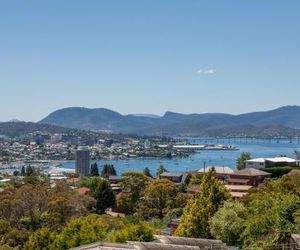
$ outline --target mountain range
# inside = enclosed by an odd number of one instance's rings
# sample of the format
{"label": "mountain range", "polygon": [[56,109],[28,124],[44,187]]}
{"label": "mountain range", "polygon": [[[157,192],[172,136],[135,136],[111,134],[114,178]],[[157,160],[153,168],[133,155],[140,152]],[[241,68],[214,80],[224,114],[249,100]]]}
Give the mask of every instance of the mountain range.
{"label": "mountain range", "polygon": [[53,112],[39,122],[41,124],[49,124],[63,127],[80,129],[98,131],[106,131],[116,133],[147,135],[182,136],[259,136],[263,137],[272,136],[300,136],[300,106],[285,106],[269,111],[256,112],[236,115],[221,113],[184,114],[167,111],[163,116],[137,114],[139,115],[123,115],[117,112],[103,108],[92,109],[79,107],[73,107],[61,109]]}

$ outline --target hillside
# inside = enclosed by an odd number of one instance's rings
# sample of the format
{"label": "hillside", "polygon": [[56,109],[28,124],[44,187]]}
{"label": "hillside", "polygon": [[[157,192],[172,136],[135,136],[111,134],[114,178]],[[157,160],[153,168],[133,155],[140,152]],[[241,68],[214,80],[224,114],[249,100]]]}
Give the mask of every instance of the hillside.
{"label": "hillside", "polygon": [[187,114],[183,114],[171,112],[166,112],[164,116],[158,117],[137,115],[123,115],[111,110],[101,108],[97,109],[79,108],[75,107],[58,110],[52,113],[38,123],[43,124],[50,124],[64,127],[104,131],[128,133],[135,134],[157,135],[180,136],[185,135],[194,136],[261,136],[265,137],[270,136],[294,136],[299,135],[300,123],[300,106],[286,106],[271,111],[257,112],[238,115],[225,114],[221,113]]}

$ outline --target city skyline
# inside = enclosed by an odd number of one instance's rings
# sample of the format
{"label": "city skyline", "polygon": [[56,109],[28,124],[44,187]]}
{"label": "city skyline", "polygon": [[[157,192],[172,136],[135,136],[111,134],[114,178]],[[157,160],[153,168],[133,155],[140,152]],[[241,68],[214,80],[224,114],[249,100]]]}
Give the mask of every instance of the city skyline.
{"label": "city skyline", "polygon": [[299,105],[300,77],[299,67],[300,63],[300,32],[298,11],[300,6],[299,1],[232,1],[146,1],[91,1],[87,4],[79,1],[65,2],[56,1],[46,2],[1,2],[0,7],[0,31],[2,35],[0,42],[0,104],[4,107],[0,111],[0,121],[5,121],[15,118],[27,121],[38,121],[56,109],[78,106],[92,108],[108,108],[124,114],[147,113],[162,115],[167,111],[186,113],[206,113],[221,112],[235,114],[267,110],[287,105]]}

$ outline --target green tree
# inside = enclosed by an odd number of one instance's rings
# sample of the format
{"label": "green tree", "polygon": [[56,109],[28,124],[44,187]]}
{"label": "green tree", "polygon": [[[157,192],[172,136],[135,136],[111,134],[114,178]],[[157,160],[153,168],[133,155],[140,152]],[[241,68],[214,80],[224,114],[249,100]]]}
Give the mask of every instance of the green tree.
{"label": "green tree", "polygon": [[245,228],[241,234],[244,247],[267,247],[286,242],[292,233],[297,232],[297,227],[294,216],[300,208],[300,201],[299,197],[286,193],[259,192],[252,194],[251,200],[247,205],[247,212],[245,220],[243,224]]}
{"label": "green tree", "polygon": [[50,231],[47,227],[44,227],[34,232],[29,238],[25,245],[25,250],[47,250],[52,248],[52,244],[55,240],[57,236],[58,235],[54,232]]}
{"label": "green tree", "polygon": [[163,218],[163,217],[170,209],[174,207],[176,194],[177,193],[175,184],[169,180],[163,179],[157,179],[150,182],[143,193],[143,199],[140,203],[139,209],[139,213],[145,217],[159,216],[159,218]]}
{"label": "green tree", "polygon": [[107,178],[112,175],[117,175],[117,173],[114,167],[114,165],[110,164],[105,164],[103,167],[102,171],[101,172],[101,177]]}
{"label": "green tree", "polygon": [[245,168],[246,166],[246,161],[251,159],[250,153],[246,152],[242,152],[240,157],[237,160],[237,164],[236,168],[239,170],[241,170]]}
{"label": "green tree", "polygon": [[165,172],[169,172],[168,171],[163,165],[160,165],[157,170],[156,175],[158,176],[163,173]]}
{"label": "green tree", "polygon": [[151,178],[152,178],[152,176],[149,168],[147,166],[146,169],[145,167],[143,171],[144,175],[145,175]]}
{"label": "green tree", "polygon": [[35,168],[29,165],[26,167],[26,176],[34,176],[36,173],[35,169],[33,169]]}
{"label": "green tree", "polygon": [[294,155],[297,160],[300,160],[300,150],[294,150],[293,155],[294,153]]}
{"label": "green tree", "polygon": [[177,236],[190,237],[211,238],[210,228],[209,223],[212,217],[219,208],[226,200],[230,199],[230,193],[225,187],[214,175],[214,171],[210,170],[203,178],[200,185],[199,192],[194,195],[188,202],[184,210],[183,215],[181,218],[181,222],[175,233]]}
{"label": "green tree", "polygon": [[26,174],[25,166],[22,166],[21,171],[21,175],[23,176],[27,175]]}
{"label": "green tree", "polygon": [[138,241],[149,242],[153,240],[154,238],[155,231],[153,227],[151,227],[148,223],[144,222],[141,222],[137,224],[130,224],[126,225],[124,229],[117,231],[113,232],[109,237],[109,241],[114,242],[125,243],[128,241]]}
{"label": "green tree", "polygon": [[118,206],[121,211],[127,214],[131,214],[132,213],[136,210],[138,201],[142,196],[145,189],[148,183],[151,179],[145,175],[141,172],[127,172],[122,175],[121,183],[120,183],[123,189],[123,193],[118,197]]}
{"label": "green tree", "polygon": [[91,195],[96,201],[96,207],[97,213],[102,214],[104,213],[107,208],[112,207],[115,203],[116,199],[114,194],[110,186],[110,182],[105,179],[101,177],[92,177],[87,181],[86,185],[90,190]]}
{"label": "green tree", "polygon": [[50,249],[67,249],[78,246],[91,243],[98,241],[104,240],[107,233],[106,231],[106,227],[100,215],[93,214],[86,217],[83,217],[71,220],[64,228],[62,232],[57,236]]}
{"label": "green tree", "polygon": [[96,162],[92,164],[91,165],[91,176],[95,177],[96,175],[96,177],[99,176],[98,166]]}
{"label": "green tree", "polygon": [[226,201],[222,207],[218,210],[212,218],[210,225],[211,232],[213,236],[217,239],[221,240],[229,245],[240,245],[241,241],[240,236],[244,229],[244,220],[246,209],[242,204],[236,201]]}

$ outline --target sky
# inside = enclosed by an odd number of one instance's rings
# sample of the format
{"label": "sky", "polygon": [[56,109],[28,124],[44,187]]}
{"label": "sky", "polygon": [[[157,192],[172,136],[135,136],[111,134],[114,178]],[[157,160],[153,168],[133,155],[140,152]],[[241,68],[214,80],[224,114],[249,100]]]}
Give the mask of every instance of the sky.
{"label": "sky", "polygon": [[218,0],[121,0],[93,1],[65,0],[27,1],[5,0],[0,2],[0,121],[5,121],[14,118],[27,121],[37,121],[57,109],[68,107],[110,108],[123,114],[136,113],[149,113],[162,115],[167,111],[191,113],[223,112],[236,114],[254,111],[267,110],[286,105],[300,105],[300,1],[296,0]]}

